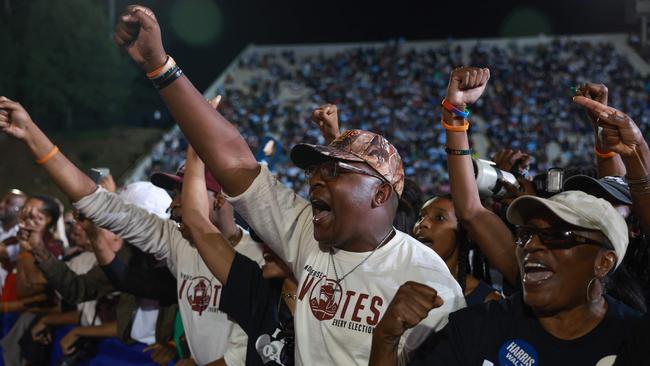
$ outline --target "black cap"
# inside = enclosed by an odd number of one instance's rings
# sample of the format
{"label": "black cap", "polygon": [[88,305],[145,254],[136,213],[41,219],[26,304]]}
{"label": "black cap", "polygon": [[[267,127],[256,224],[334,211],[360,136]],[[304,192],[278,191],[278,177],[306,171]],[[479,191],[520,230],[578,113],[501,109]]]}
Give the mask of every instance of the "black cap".
{"label": "black cap", "polygon": [[632,205],[631,195],[628,185],[622,177],[614,176],[609,176],[597,179],[584,175],[576,175],[566,180],[563,188],[565,191],[572,190],[576,190],[585,192],[597,197],[627,205]]}

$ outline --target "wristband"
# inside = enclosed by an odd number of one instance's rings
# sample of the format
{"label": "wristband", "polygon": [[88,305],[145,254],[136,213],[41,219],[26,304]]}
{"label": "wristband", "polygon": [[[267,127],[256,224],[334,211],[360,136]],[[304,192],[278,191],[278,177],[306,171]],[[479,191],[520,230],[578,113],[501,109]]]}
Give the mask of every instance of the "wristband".
{"label": "wristband", "polygon": [[173,70],[172,68],[172,73],[166,78],[163,80],[159,80],[163,78],[160,78],[152,80],[152,82],[157,89],[160,90],[166,87],[179,78],[183,75],[182,71],[178,66],[174,66]]}
{"label": "wristband", "polygon": [[159,77],[172,68],[176,65],[175,61],[171,56],[167,55],[167,58],[164,64],[154,70],[150,72],[146,73],[146,76],[151,79],[155,79]]}
{"label": "wristband", "polygon": [[36,160],[36,162],[38,165],[42,165],[46,163],[48,161],[60,151],[58,147],[55,145],[47,154],[40,158]]}
{"label": "wristband", "polygon": [[604,152],[600,151],[596,146],[595,150],[595,154],[599,157],[605,159],[611,158],[617,155],[618,154],[612,151],[606,152]]}
{"label": "wristband", "polygon": [[446,110],[461,118],[466,119],[467,119],[470,114],[470,112],[466,107],[464,111],[459,109],[458,108],[449,102],[445,99],[444,99],[442,103],[442,107]]}
{"label": "wristband", "polygon": [[469,128],[470,124],[468,120],[464,120],[464,125],[460,126],[450,125],[446,123],[443,118],[441,122],[444,129],[451,132],[466,132]]}
{"label": "wristband", "polygon": [[470,149],[452,149],[447,147],[446,146],[445,151],[448,155],[470,155],[472,154],[472,150]]}

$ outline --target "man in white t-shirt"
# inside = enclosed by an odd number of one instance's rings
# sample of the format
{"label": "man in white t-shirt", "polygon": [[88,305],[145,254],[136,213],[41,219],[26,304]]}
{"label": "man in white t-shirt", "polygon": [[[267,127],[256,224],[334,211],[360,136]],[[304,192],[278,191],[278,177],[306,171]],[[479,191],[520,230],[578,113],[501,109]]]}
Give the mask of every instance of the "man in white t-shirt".
{"label": "man in white t-shirt", "polygon": [[373,331],[399,286],[407,281],[419,278],[434,285],[445,304],[430,313],[423,326],[412,330],[401,340],[400,349],[408,351],[414,350],[432,330],[439,330],[446,324],[448,313],[464,306],[463,294],[441,259],[410,236],[394,229],[392,223],[403,186],[403,170],[401,160],[395,148],[382,137],[369,131],[349,130],[327,146],[300,144],[292,149],[291,157],[296,165],[307,170],[310,187],[310,201],[305,200],[277,182],[264,165],[260,173],[245,192],[230,199],[234,206],[267,242],[283,244],[272,248],[292,265],[294,272],[300,276],[296,310],[296,359],[299,364],[367,364]]}
{"label": "man in white t-shirt", "polygon": [[[176,277],[179,309],[193,361],[201,366],[221,359],[229,366],[243,365],[245,360],[241,358],[240,348],[246,346],[246,338],[236,346],[231,344],[231,333],[236,325],[228,319],[227,315],[218,309],[221,293],[221,284],[213,275],[200,257],[197,250],[185,237],[183,226],[179,229],[181,206],[180,194],[185,168],[181,166],[176,174],[156,173],[151,177],[151,182],[160,187],[177,192],[170,206],[172,220],[163,219],[129,203],[129,200],[100,189],[74,203],[75,207],[100,226],[113,231],[131,244],[143,251],[152,254],[159,260],[165,260],[170,270]],[[206,175],[206,184],[212,209],[212,221],[224,232],[237,251],[260,263],[263,259],[261,251],[245,230],[235,225],[232,208],[221,195],[221,188],[211,175]]]}
{"label": "man in white t-shirt", "polygon": [[310,201],[305,200],[278,182],[264,166],[260,166],[237,129],[210,106],[164,50],[159,24],[151,10],[141,6],[129,6],[117,24],[114,39],[151,77],[160,73],[174,73],[156,85],[162,98],[185,136],[230,197],[234,207],[269,246],[293,267],[294,273],[299,280],[295,318],[296,364],[301,365],[364,365],[368,363],[373,328],[380,319],[399,286],[410,280],[425,283],[436,290],[444,305],[431,311],[423,322],[405,334],[402,348],[408,351],[416,347],[431,331],[442,329],[446,323],[448,313],[465,305],[461,289],[439,256],[413,238],[392,228],[392,224],[397,208],[398,196],[402,193],[404,172],[401,160],[395,148],[382,137],[367,131],[349,131],[333,141],[329,146],[298,145],[292,152],[292,158],[297,165],[310,170]]}

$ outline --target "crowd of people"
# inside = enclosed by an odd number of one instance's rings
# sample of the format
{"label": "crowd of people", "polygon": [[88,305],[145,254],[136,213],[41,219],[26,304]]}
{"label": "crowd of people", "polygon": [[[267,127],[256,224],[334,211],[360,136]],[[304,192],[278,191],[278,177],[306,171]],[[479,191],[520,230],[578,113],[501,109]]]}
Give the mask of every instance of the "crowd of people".
{"label": "crowd of people", "polygon": [[[0,256],[2,288],[2,361],[7,365],[155,364],[160,365],[641,365],[648,359],[650,319],[646,314],[650,296],[650,150],[644,136],[650,122],[642,104],[648,90],[632,68],[608,46],[560,40],[524,52],[476,46],[470,55],[474,66],[460,66],[460,48],[401,52],[398,43],[382,49],[362,49],[300,61],[291,53],[242,61],[241,68],[265,67],[274,79],[255,81],[246,93],[234,89],[207,102],[164,49],[159,22],[149,8],[131,4],[120,17],[113,40],[144,70],[187,140],[169,139],[156,154],[154,164],[164,169],[139,182],[117,188],[109,174],[87,175],[72,163],[30,117],[27,106],[0,96],[0,131],[23,142],[51,180],[70,200],[74,211],[64,214],[63,205],[50,197],[13,189],[0,199]],[[487,125],[495,164],[481,165],[473,154],[468,130],[475,121]],[[284,104],[277,97],[282,80],[314,92],[309,103]],[[563,154],[554,158],[533,153],[554,142]],[[606,84],[589,82],[594,74],[607,75]],[[575,89],[566,96],[563,89],[577,82]]]}
{"label": "crowd of people", "polygon": [[[452,44],[426,49],[411,49],[404,43],[397,41],[384,46],[342,50],[333,55],[316,54],[296,56],[294,51],[250,53],[241,58],[237,66],[230,71],[218,93],[226,97],[221,110],[224,116],[238,126],[255,153],[263,148],[264,137],[273,137],[282,151],[271,168],[282,182],[293,187],[306,196],[307,184],[299,170],[293,166],[286,152],[299,141],[321,142],[319,133],[308,120],[314,107],[326,103],[337,104],[342,128],[371,128],[382,133],[401,150],[406,166],[406,175],[414,179],[427,194],[449,191],[444,152],[438,145],[444,144],[444,135],[440,127],[424,128],[439,115],[447,75],[453,65],[463,64],[463,48]],[[624,90],[611,90],[609,99],[629,112],[642,128],[650,127],[650,110],[647,106],[647,93],[650,87],[650,79],[641,76],[627,60],[609,43],[557,39],[540,45],[518,46],[490,46],[478,43],[469,50],[469,65],[489,66],[496,78],[494,86],[478,104],[485,113],[479,118],[483,124],[475,136],[483,136],[489,143],[484,158],[491,158],[504,146],[534,153],[531,169],[542,172],[557,166],[579,166],[591,163],[589,152],[593,146],[590,125],[584,122],[580,112],[569,108],[569,100],[556,96],[570,96],[572,87],[592,80],[608,85],[627,85]],[[182,133],[164,140],[164,150],[154,152],[153,170],[172,169],[175,163],[183,159],[186,143]],[[281,91],[286,89],[295,90],[296,97],[286,97]]]}

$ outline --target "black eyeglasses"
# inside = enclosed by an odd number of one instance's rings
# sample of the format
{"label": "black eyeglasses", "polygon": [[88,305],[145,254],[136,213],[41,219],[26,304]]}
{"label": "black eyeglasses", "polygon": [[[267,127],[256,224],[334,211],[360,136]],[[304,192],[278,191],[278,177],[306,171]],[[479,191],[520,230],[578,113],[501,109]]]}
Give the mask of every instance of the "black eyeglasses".
{"label": "black eyeglasses", "polygon": [[324,163],[305,169],[305,174],[309,180],[316,172],[320,172],[321,177],[326,181],[330,181],[344,173],[355,173],[374,177],[384,182],[389,183],[383,176],[366,171],[341,161],[331,160]]}
{"label": "black eyeglasses", "polygon": [[515,242],[518,247],[523,247],[531,242],[533,235],[537,235],[543,244],[555,248],[569,248],[581,244],[588,244],[608,248],[612,246],[605,237],[605,241],[599,241],[585,236],[597,231],[585,231],[566,229],[555,229],[551,228],[545,229],[517,226],[515,233]]}

